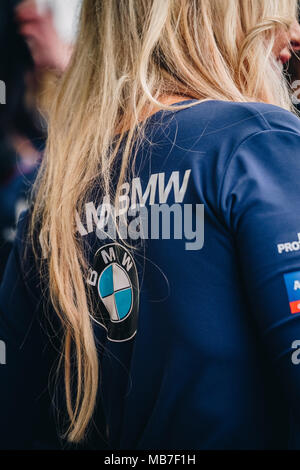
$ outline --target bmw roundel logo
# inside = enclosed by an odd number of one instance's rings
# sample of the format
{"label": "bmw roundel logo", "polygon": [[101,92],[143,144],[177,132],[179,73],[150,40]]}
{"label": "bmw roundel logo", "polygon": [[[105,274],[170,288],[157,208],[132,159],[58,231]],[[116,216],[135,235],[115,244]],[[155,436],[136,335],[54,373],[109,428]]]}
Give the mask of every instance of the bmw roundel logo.
{"label": "bmw roundel logo", "polygon": [[117,243],[102,246],[94,256],[93,270],[91,270],[88,282],[93,288],[94,312],[94,316],[97,322],[101,324],[106,330],[108,339],[115,342],[127,341],[135,336],[137,329],[139,302],[139,287],[137,269],[133,258],[128,249]]}
{"label": "bmw roundel logo", "polygon": [[132,287],[130,279],[125,270],[118,263],[112,263],[100,275],[98,286],[99,295],[106,308],[109,313],[112,322],[116,322],[123,321],[130,313],[132,305]]}

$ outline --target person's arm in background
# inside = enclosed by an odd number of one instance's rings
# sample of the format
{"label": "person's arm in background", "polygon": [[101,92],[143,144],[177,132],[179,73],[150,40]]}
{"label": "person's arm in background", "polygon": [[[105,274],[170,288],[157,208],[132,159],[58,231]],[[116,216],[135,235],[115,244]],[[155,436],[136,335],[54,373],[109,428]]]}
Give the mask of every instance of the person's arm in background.
{"label": "person's arm in background", "polygon": [[[294,440],[293,446],[300,435],[300,366],[296,359],[297,354],[296,344],[300,349],[300,125],[294,120],[295,126],[299,128],[299,133],[285,130],[265,130],[247,139],[232,156],[226,172],[220,194],[220,206],[226,225],[233,234],[236,244],[239,262],[246,293],[245,303],[250,304],[260,338],[270,359],[270,368],[274,367],[278,374],[278,386],[284,388],[297,431],[296,436],[291,436]],[[282,119],[287,119],[288,114],[282,114]]]}

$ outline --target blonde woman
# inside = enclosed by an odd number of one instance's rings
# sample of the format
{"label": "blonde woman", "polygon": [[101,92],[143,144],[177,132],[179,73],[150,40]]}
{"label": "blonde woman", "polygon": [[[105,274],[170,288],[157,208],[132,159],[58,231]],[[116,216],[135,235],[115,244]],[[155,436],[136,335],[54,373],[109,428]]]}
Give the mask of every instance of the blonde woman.
{"label": "blonde woman", "polygon": [[257,449],[298,447],[300,376],[298,348],[300,337],[300,211],[300,123],[293,113],[280,59],[285,63],[291,25],[295,28],[296,0],[84,0],[79,35],[70,66],[61,81],[50,114],[47,152],[33,195],[31,209],[21,217],[17,239],[0,293],[0,331],[2,356],[0,398],[1,448],[60,448],[69,443],[87,448],[138,449]]}

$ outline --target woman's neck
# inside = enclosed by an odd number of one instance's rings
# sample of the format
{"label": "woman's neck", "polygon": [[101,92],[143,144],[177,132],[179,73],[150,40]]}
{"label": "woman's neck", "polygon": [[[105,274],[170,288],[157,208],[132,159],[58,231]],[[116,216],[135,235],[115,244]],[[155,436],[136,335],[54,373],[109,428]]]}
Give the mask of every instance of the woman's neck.
{"label": "woman's neck", "polygon": [[[165,105],[170,106],[173,104],[194,99],[188,96],[178,95],[164,95],[159,98],[160,102]],[[158,106],[154,105],[148,105],[141,113],[140,122],[142,122],[147,119],[151,116],[156,113],[162,109]],[[126,127],[122,129],[123,132],[127,132],[128,128],[125,126]],[[122,131],[118,128],[116,134],[118,134]]]}

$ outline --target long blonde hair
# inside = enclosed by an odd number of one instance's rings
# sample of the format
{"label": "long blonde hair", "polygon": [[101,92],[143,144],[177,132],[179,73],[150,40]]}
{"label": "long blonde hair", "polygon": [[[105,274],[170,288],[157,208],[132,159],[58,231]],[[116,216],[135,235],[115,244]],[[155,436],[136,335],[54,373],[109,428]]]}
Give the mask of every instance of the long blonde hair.
{"label": "long blonde hair", "polygon": [[[95,182],[101,185],[103,193],[118,192],[125,178],[132,149],[143,129],[141,118],[146,110],[171,109],[176,110],[182,107],[164,105],[160,98],[169,94],[178,95],[178,101],[187,96],[200,100],[210,99],[240,102],[253,101],[271,103],[291,110],[287,85],[272,53],[277,33],[282,30],[287,30],[296,17],[297,0],[83,0],[78,38],[70,65],[59,84],[49,114],[49,136],[44,160],[34,191],[35,202],[31,221],[31,235],[33,239],[39,226],[40,242],[47,254],[47,268],[51,300],[65,332],[61,362],[64,369],[65,392],[70,424],[66,433],[70,441],[77,442],[83,439],[94,411],[98,387],[98,358],[93,329],[91,306],[85,283],[87,264],[76,229],[75,214],[82,209],[87,193]],[[117,191],[111,187],[112,172],[123,139],[122,162]],[[76,352],[76,391],[72,390],[71,350]]]}

